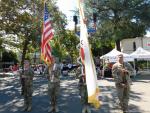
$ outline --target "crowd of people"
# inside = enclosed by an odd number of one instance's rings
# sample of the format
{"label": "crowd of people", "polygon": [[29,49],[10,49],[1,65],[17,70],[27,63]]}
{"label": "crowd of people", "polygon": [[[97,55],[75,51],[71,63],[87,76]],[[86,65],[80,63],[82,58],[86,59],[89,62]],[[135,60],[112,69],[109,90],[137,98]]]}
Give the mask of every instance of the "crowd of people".
{"label": "crowd of people", "polygon": [[108,61],[110,60],[108,59],[107,59],[104,61],[99,58],[100,57],[95,57],[94,61],[95,61],[96,70],[98,79],[100,79],[106,77],[112,77],[112,69],[113,63]]}

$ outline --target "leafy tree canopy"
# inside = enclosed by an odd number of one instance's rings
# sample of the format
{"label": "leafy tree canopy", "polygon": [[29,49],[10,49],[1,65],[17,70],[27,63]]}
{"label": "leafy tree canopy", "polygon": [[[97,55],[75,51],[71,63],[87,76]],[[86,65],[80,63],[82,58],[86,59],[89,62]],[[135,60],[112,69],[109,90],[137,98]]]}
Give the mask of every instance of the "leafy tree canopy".
{"label": "leafy tree canopy", "polygon": [[[18,37],[19,43],[19,45],[7,41],[10,46],[11,45],[16,46],[22,50],[22,64],[25,57],[29,57],[30,53],[39,52],[40,52],[40,45],[42,29],[43,15],[44,5],[43,0],[1,0],[0,7],[0,36],[13,35],[9,37],[11,37],[14,35]],[[75,48],[76,44],[76,38],[75,34],[69,31],[66,31],[65,28],[67,21],[66,22],[66,17],[63,13],[59,11],[57,6],[56,5],[57,0],[47,0],[48,11],[50,12],[52,24],[52,28],[54,29],[54,37],[52,42],[53,50],[54,54],[60,56],[62,59],[67,53],[72,55],[70,56],[74,58],[75,58],[77,53],[77,51],[73,51],[77,48]],[[6,43],[6,41],[3,41],[3,43]]]}
{"label": "leafy tree canopy", "polygon": [[91,14],[96,13],[97,19],[97,29],[98,27],[97,33],[98,37],[102,39],[112,39],[116,42],[118,51],[121,48],[119,47],[117,42],[120,42],[121,39],[128,38],[132,38],[141,36],[145,35],[147,29],[148,30],[150,27],[150,0],[93,0],[90,0],[86,1],[86,11],[88,12],[87,14],[91,20]]}

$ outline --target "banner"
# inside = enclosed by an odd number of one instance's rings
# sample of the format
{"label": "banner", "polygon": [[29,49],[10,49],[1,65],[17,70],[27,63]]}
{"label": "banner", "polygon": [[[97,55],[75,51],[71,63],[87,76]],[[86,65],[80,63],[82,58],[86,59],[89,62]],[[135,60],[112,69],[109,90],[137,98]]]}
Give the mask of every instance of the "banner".
{"label": "banner", "polygon": [[86,23],[86,19],[84,15],[83,4],[83,0],[78,0],[78,5],[80,17],[80,53],[82,62],[85,68],[85,72],[87,88],[88,92],[88,103],[89,103],[93,104],[95,108],[99,108],[100,106],[99,97],[98,99],[99,93],[99,89],[97,83],[97,78],[96,71],[92,56],[90,46],[88,40],[88,35]]}

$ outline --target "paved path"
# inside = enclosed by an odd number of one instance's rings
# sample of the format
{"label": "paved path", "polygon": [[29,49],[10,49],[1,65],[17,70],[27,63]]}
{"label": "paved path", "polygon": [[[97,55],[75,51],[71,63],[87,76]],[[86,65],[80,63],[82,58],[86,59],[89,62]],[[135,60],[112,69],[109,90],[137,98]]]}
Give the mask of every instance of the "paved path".
{"label": "paved path", "polygon": [[[17,113],[21,113],[22,111],[21,112],[23,105],[23,98],[20,94],[21,90],[19,81],[19,77],[6,77],[4,78],[0,78],[0,113],[13,113],[11,112]],[[58,104],[60,109],[60,113],[80,113],[81,109],[80,99],[77,86],[78,81],[76,80],[72,77],[68,78],[61,78],[61,88],[59,102]],[[47,95],[47,80],[45,77],[39,76],[35,76],[37,77],[34,77],[34,85],[33,100],[33,104],[32,102],[33,108],[31,112],[32,113],[47,113],[49,105],[49,98]]]}
{"label": "paved path", "polygon": [[[148,73],[143,73],[138,75],[133,79],[133,81],[131,86],[130,99],[129,104],[129,108],[131,113],[150,113],[150,74]],[[121,112],[117,104],[118,102],[117,96],[116,95],[116,91],[113,79],[109,78],[111,79],[106,78],[108,79],[99,80],[98,83],[101,89],[100,97],[102,102],[102,105],[101,110],[105,111],[103,112],[106,113],[121,113]]]}
{"label": "paved path", "polygon": [[[19,78],[17,77],[8,77],[4,78],[0,78],[0,113],[22,113],[23,99],[23,98],[20,94],[20,87]],[[133,81],[133,82],[130,99],[130,112],[139,113],[150,113],[150,108],[149,110],[150,102],[150,75],[144,74],[146,75],[138,75]],[[78,80],[76,80],[72,77],[68,78],[61,78],[61,91],[60,95],[59,102],[60,113],[81,113],[81,107],[79,93],[77,86]],[[101,80],[97,80],[101,91],[99,97],[101,101],[101,108],[98,110],[93,109],[95,108],[90,108],[92,109],[92,113],[121,113],[121,112],[117,104],[117,101],[116,92],[113,79],[109,78]],[[47,79],[41,76],[36,76],[34,79],[34,83],[33,104],[33,108],[31,112],[32,113],[47,113],[47,112],[49,105],[49,98],[47,95]]]}
{"label": "paved path", "polygon": [[133,84],[132,86],[130,98],[131,98],[130,104],[132,111],[143,113],[150,113],[150,73],[142,73],[144,74],[137,75],[135,79],[133,80]]}

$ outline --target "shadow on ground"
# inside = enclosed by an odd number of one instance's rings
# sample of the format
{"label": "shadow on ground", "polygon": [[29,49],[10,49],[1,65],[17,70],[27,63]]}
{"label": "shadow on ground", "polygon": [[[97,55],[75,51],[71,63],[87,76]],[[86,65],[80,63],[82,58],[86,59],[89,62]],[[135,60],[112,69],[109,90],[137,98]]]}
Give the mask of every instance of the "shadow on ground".
{"label": "shadow on ground", "polygon": [[132,82],[137,82],[150,83],[150,74],[146,74],[140,73],[142,74],[138,74],[134,77],[136,78],[131,79],[134,81]]}
{"label": "shadow on ground", "polygon": [[[101,91],[100,92],[100,96],[99,98],[102,104],[101,108],[98,113],[120,113],[120,109],[121,110],[118,103],[119,103],[117,96],[116,90],[115,86],[111,86],[105,85],[107,86],[99,86]],[[133,91],[131,91],[130,94],[130,100],[139,101],[141,100],[141,95],[144,95],[141,93],[137,93]],[[141,110],[140,110],[139,106],[133,105],[134,104],[129,104],[129,106],[130,112],[143,113],[145,113]],[[114,82],[113,79],[104,79],[110,83],[113,83]]]}
{"label": "shadow on ground", "polygon": [[[22,108],[23,104],[23,98],[20,94],[20,86],[19,77],[13,77],[15,78],[0,79],[0,113],[21,113]],[[81,106],[79,93],[78,86],[78,80],[74,79],[74,77],[62,77],[61,80],[61,89],[58,101],[58,105],[60,109],[60,113],[81,113]],[[47,113],[47,112],[49,105],[49,98],[47,94],[47,87],[48,89],[47,82],[48,82],[46,78],[41,76],[36,76],[34,79],[33,85],[34,89],[33,96],[33,108],[31,112],[29,113]],[[96,108],[91,107],[92,111],[92,113],[118,113],[119,109],[117,102],[116,88],[113,86],[103,85],[105,86],[99,86],[101,91],[100,92],[99,99],[101,102],[101,108],[98,110],[94,109]],[[139,101],[141,100],[141,95],[144,95],[141,93],[137,93],[133,91],[131,91],[130,96],[130,100]],[[139,109],[139,107],[133,104],[130,104],[130,110],[137,113],[142,113],[144,112]],[[150,80],[150,78],[145,78],[143,75],[141,79],[140,77],[142,76],[136,76],[135,81],[139,81],[145,79],[146,79]],[[115,82],[111,79],[104,79],[110,83],[111,83]]]}

